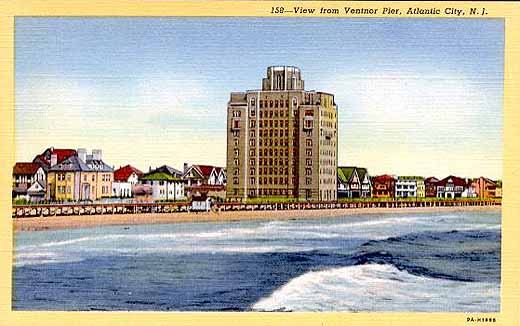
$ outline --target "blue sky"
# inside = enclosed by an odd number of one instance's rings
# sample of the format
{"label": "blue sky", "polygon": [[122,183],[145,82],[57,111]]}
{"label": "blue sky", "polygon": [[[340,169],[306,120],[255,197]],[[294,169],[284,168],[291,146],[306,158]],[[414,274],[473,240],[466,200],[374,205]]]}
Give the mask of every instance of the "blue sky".
{"label": "blue sky", "polygon": [[339,110],[339,164],[365,166],[371,174],[432,175],[488,176],[496,179],[502,176],[502,117],[504,24],[502,20],[451,19],[319,19],[230,18],[16,18],[16,157],[18,161],[31,160],[34,155],[49,146],[73,148],[101,148],[106,162],[115,166],[131,164],[141,169],[167,164],[181,169],[183,162],[225,165],[226,145],[226,107],[230,92],[259,88],[268,65],[293,65],[301,68],[306,88],[334,93]]}

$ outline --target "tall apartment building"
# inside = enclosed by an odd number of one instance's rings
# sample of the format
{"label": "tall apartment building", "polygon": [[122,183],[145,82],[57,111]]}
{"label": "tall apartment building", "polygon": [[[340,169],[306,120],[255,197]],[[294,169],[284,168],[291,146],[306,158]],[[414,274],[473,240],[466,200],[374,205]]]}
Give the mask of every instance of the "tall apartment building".
{"label": "tall apartment building", "polygon": [[294,198],[304,201],[336,201],[337,165],[337,108],[332,94],[314,91],[305,91],[299,68],[287,66],[273,66],[267,68],[267,77],[262,80],[262,89],[231,93],[228,105],[227,134],[227,198],[231,200],[242,200],[260,197],[281,197]]}

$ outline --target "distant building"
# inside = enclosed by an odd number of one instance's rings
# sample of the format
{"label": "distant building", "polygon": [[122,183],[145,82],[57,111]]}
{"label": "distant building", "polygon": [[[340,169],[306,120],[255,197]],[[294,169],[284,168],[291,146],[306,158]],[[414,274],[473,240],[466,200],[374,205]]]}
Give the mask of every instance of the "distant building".
{"label": "distant building", "polygon": [[139,177],[143,176],[143,173],[138,169],[130,165],[127,165],[114,171],[114,180],[112,184],[112,196],[117,197],[132,197],[132,188],[138,183]]}
{"label": "distant building", "polygon": [[32,162],[39,164],[44,170],[46,174],[49,168],[59,163],[72,156],[77,155],[77,151],[73,149],[57,149],[53,147],[49,147],[42,153],[35,156]]}
{"label": "distant building", "polygon": [[425,185],[423,177],[415,176],[399,176],[396,181],[395,186],[395,198],[414,198],[425,197]]}
{"label": "distant building", "polygon": [[172,176],[167,173],[163,172],[152,172],[154,173],[149,173],[139,179],[139,183],[146,185],[150,185],[152,189],[152,199],[155,201],[177,201],[185,199],[184,192],[184,184],[181,178]]}
{"label": "distant building", "polygon": [[[501,197],[501,184],[500,182],[500,187],[497,185],[497,182],[487,178],[481,176],[473,181],[472,184],[475,188],[475,191],[478,197],[483,198],[488,198]],[[499,193],[499,196],[497,196],[497,188],[500,188]]]}
{"label": "distant building", "polygon": [[437,184],[439,181],[437,178],[433,177],[429,177],[424,180],[425,190],[425,197],[432,198],[437,197]]}
{"label": "distant building", "polygon": [[437,196],[435,197],[451,199],[456,198],[461,198],[467,184],[465,180],[459,177],[451,175],[441,180],[437,184]]}
{"label": "distant building", "polygon": [[371,184],[369,176],[366,168],[350,167],[338,167],[337,172],[338,179],[337,182],[338,187],[337,194],[337,198],[366,198],[371,197]]}
{"label": "distant building", "polygon": [[468,179],[466,179],[466,185],[461,195],[462,198],[474,198],[478,197],[476,191],[476,189],[472,182],[474,180]]}
{"label": "distant building", "polygon": [[133,191],[132,193],[133,197],[133,201],[137,202],[138,203],[153,203],[153,190],[151,185],[149,184],[137,184],[133,186]]}
{"label": "distant building", "polygon": [[194,211],[210,211],[211,207],[211,198],[205,195],[196,194],[192,196],[191,209]]}
{"label": "distant building", "polygon": [[203,165],[195,164],[190,166],[184,162],[184,166],[183,181],[184,179],[186,197],[189,198],[196,194],[204,194],[209,197],[222,199],[223,201],[226,197],[226,189],[227,177],[224,168],[210,165]]}
{"label": "distant building", "polygon": [[12,199],[24,199],[30,201],[41,201],[45,199],[46,179],[46,174],[42,166],[36,163],[30,162],[17,162],[13,169],[13,176]]}
{"label": "distant building", "polygon": [[337,185],[337,109],[333,94],[305,90],[304,85],[299,68],[287,66],[272,66],[267,68],[267,76],[262,81],[262,89],[231,93],[228,104],[227,127],[227,199],[244,201],[249,198],[270,197],[294,198],[306,201],[336,201]]}
{"label": "distant building", "polygon": [[[48,171],[47,188],[47,196],[49,200],[66,201],[83,201],[87,200],[92,201],[103,198],[112,197],[113,168],[107,165],[102,159],[102,151],[96,149],[92,150],[92,155],[87,155],[86,149],[78,149],[76,154],[68,157],[55,165],[51,165]],[[51,162],[58,162],[55,152],[51,157]]]}
{"label": "distant building", "polygon": [[157,168],[153,169],[150,168],[148,172],[143,175],[144,176],[145,176],[159,172],[161,173],[165,173],[175,178],[182,178],[183,174],[183,172],[179,170],[174,168],[167,165],[164,165]]}
{"label": "distant building", "polygon": [[395,198],[395,182],[396,182],[395,178],[389,175],[383,175],[377,176],[372,178],[372,197],[377,198]]}

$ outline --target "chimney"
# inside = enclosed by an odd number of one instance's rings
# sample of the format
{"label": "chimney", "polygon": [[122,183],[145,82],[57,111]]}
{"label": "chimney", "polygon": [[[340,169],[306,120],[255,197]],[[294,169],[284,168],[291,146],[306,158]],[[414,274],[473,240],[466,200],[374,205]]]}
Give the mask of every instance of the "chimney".
{"label": "chimney", "polygon": [[188,169],[188,163],[184,162],[186,163],[184,163],[183,172],[186,173]]}
{"label": "chimney", "polygon": [[95,160],[101,160],[102,158],[102,151],[99,149],[93,149],[92,152],[92,159]]}
{"label": "chimney", "polygon": [[50,167],[51,165],[51,167],[56,165],[57,163],[57,154],[51,154]]}
{"label": "chimney", "polygon": [[82,148],[78,148],[77,151],[78,158],[84,163],[86,162],[86,157],[87,153],[86,149]]}

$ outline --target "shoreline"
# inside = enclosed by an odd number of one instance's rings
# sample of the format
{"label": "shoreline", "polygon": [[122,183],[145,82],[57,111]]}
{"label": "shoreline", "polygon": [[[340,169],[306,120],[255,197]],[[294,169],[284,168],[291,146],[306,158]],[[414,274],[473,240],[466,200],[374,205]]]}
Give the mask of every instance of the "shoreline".
{"label": "shoreline", "polygon": [[501,206],[465,206],[461,207],[453,206],[451,207],[420,207],[398,208],[359,208],[337,209],[297,210],[243,211],[237,211],[188,213],[184,212],[178,213],[161,213],[116,214],[96,215],[43,217],[13,218],[13,232],[19,232],[48,231],[53,230],[87,228],[106,226],[121,226],[151,224],[162,224],[212,222],[229,222],[263,220],[288,220],[297,219],[330,218],[341,216],[368,214],[431,212],[460,211],[494,211],[501,210]]}

